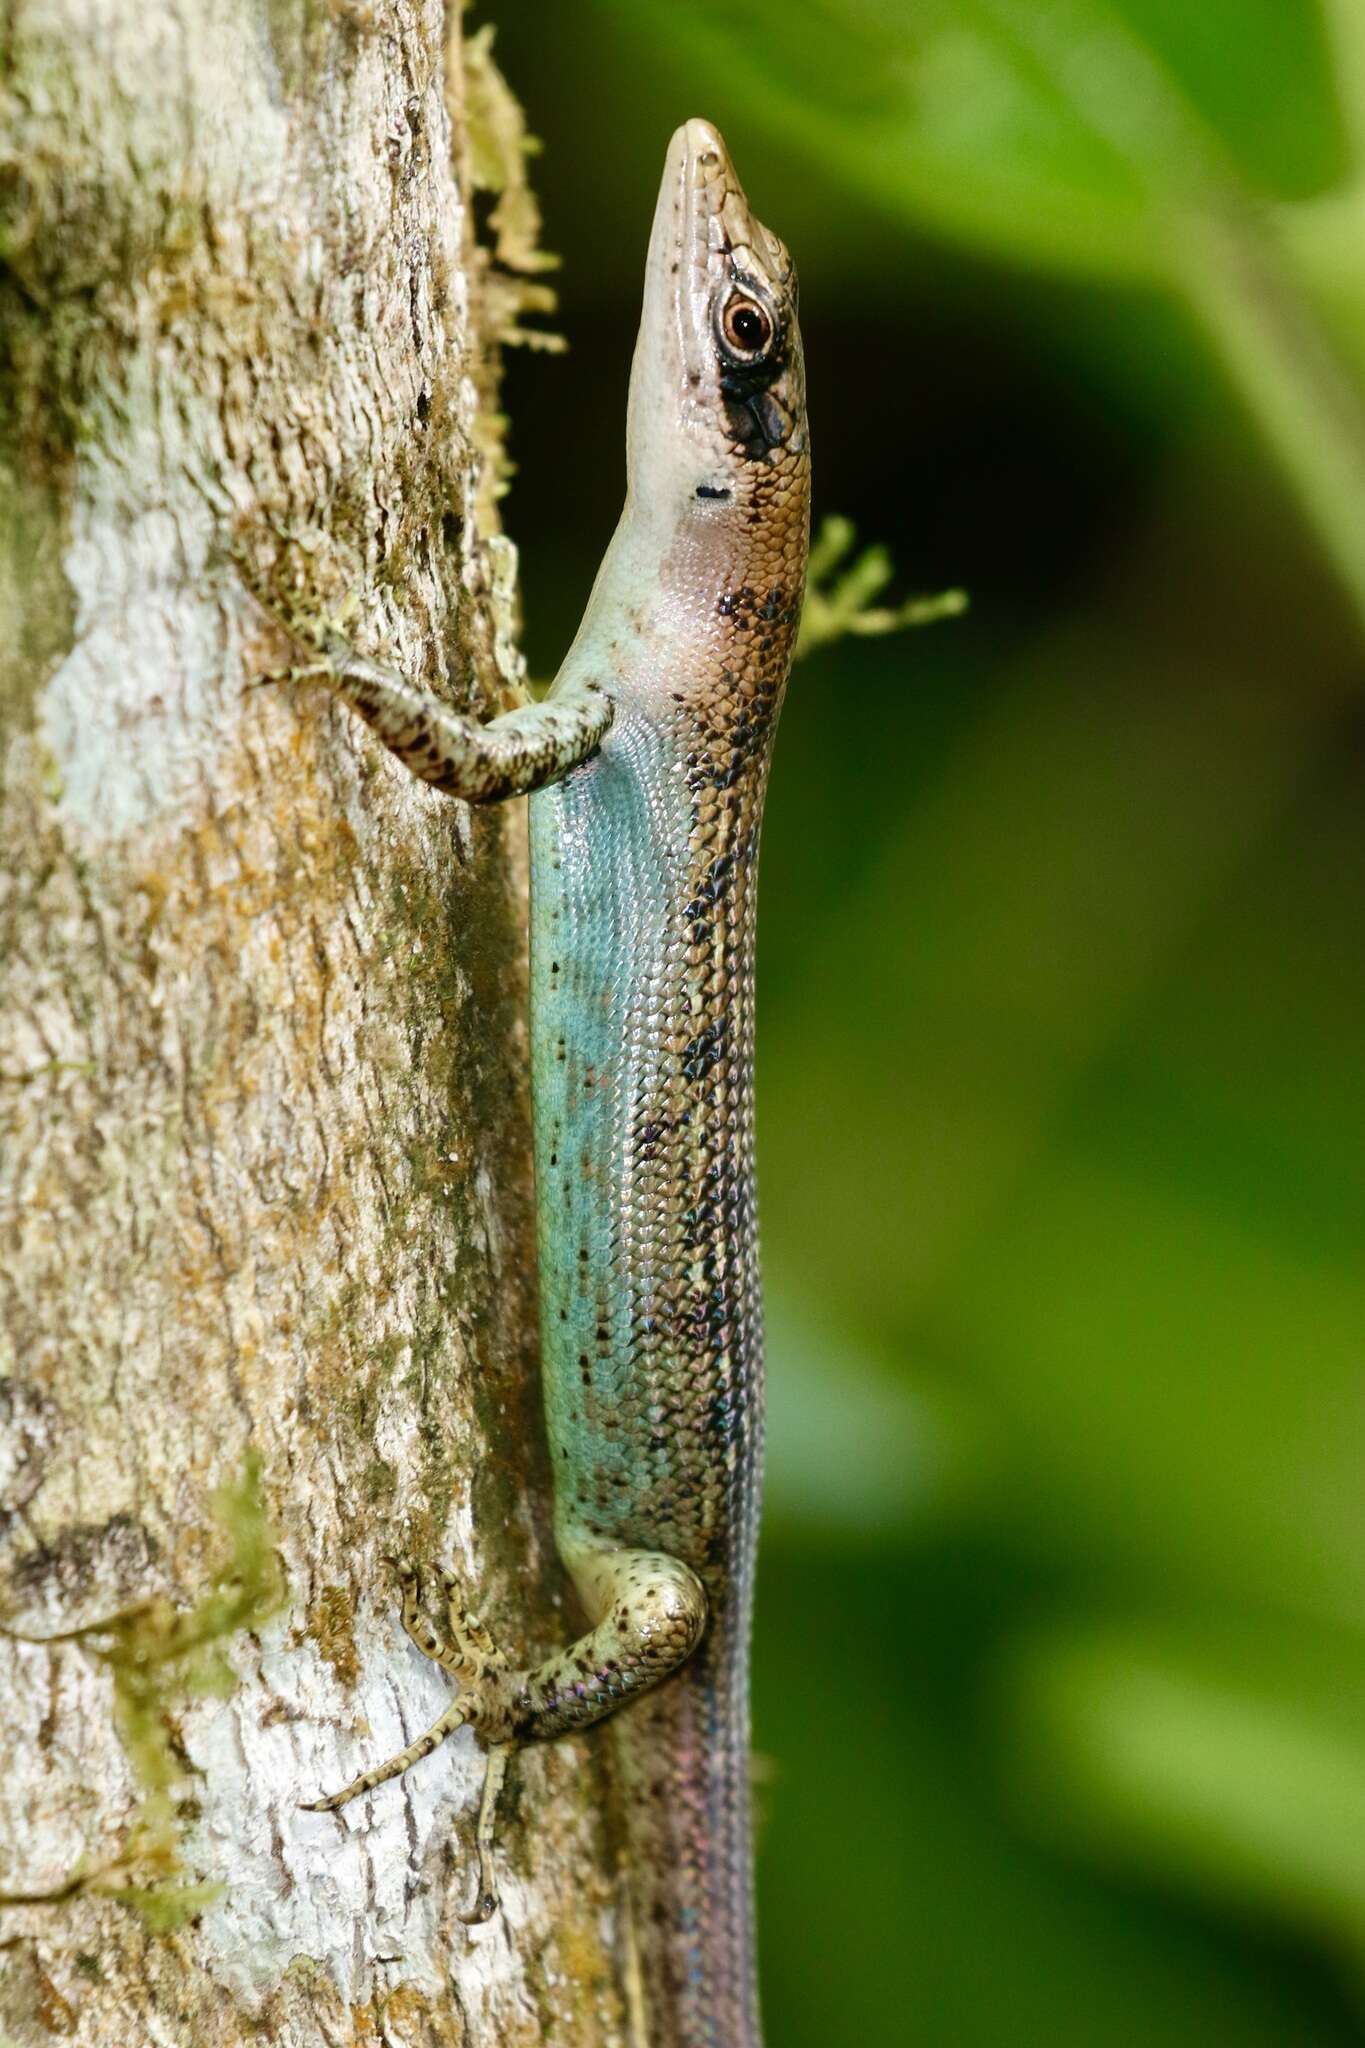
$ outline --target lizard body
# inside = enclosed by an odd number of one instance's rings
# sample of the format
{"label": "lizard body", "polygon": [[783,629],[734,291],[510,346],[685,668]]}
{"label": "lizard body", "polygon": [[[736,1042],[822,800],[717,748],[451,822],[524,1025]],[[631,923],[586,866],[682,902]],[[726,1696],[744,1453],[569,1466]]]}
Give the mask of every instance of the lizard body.
{"label": "lizard body", "polygon": [[749,1832],[747,1667],[762,1434],[762,1351],[752,1135],[753,937],[759,827],[770,753],[802,604],[808,541],[809,464],[794,272],[784,246],[752,215],[721,138],[695,119],[673,136],[656,209],[630,393],[627,502],[573,645],[547,698],[480,727],[332,637],[329,683],[418,775],[474,802],[531,790],[533,1086],[542,1339],[557,1541],[590,1625],[578,1641],[531,1670],[514,1667],[452,1598],[448,1643],[422,1618],[415,1575],[404,1575],[404,1622],[415,1642],[460,1678],[462,1690],[426,1737],[317,1806],[331,1810],[408,1766],[461,1724],[470,1723],[491,1751],[480,1825],[480,1918],[496,1905],[489,1856],[494,1805],[507,1757],[518,1743],[577,1729],[629,1704],[615,1725],[625,1784],[635,1939],[651,2048],[758,2048]]}

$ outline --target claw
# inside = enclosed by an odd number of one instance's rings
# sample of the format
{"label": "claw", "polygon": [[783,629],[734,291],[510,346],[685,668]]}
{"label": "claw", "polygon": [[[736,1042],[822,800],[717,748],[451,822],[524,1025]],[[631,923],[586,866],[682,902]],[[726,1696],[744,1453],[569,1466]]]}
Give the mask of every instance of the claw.
{"label": "claw", "polygon": [[480,1862],[480,1890],[474,1902],[470,1907],[459,1912],[456,1916],[462,1924],[471,1927],[485,1924],[494,1918],[500,1909],[500,1899],[495,1890],[482,1888],[485,1883],[482,1856]]}

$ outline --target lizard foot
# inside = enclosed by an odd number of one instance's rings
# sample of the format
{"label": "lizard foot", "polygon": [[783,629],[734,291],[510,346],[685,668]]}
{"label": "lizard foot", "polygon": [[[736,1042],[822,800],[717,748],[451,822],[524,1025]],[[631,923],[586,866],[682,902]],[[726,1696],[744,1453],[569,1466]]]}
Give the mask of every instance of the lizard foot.
{"label": "lizard foot", "polygon": [[450,1733],[467,1724],[487,1740],[487,1756],[477,1831],[478,1881],[474,1903],[458,1916],[466,1926],[483,1924],[495,1915],[500,1905],[493,1858],[497,1802],[516,1743],[507,1730],[513,1678],[508,1663],[481,1622],[462,1607],[458,1585],[443,1573],[450,1641],[442,1641],[423,1609],[421,1575],[411,1559],[389,1559],[398,1577],[402,1600],[402,1626],[417,1648],[458,1680],[462,1692],[424,1734],[397,1754],[324,1799],[302,1803],[305,1811],[331,1812],[402,1773],[436,1749]]}

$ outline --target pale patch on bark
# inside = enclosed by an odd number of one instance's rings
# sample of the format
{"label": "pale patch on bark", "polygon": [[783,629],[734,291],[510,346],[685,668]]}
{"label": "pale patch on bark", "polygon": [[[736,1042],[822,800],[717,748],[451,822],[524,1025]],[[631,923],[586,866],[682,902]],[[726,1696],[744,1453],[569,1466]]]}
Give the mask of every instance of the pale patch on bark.
{"label": "pale patch on bark", "polygon": [[128,383],[133,422],[125,431],[109,416],[95,421],[89,453],[79,456],[72,505],[72,538],[62,565],[75,602],[76,642],[43,692],[40,730],[57,770],[60,807],[86,837],[119,836],[180,805],[212,777],[215,754],[237,742],[221,716],[222,698],[243,676],[241,635],[235,611],[213,597],[223,573],[213,554],[222,530],[208,497],[186,471],[205,443],[204,425],[192,433],[180,411],[159,420],[145,365],[133,364]]}
{"label": "pale patch on bark", "polygon": [[446,1954],[464,1949],[461,1973],[466,1995],[487,1975],[487,1955],[498,1947],[478,1936],[456,1943],[438,1923],[443,1850],[454,1847],[456,1864],[465,1866],[483,1762],[468,1737],[453,1741],[400,1783],[369,1795],[338,1816],[304,1813],[298,1799],[401,1747],[441,1712],[450,1691],[395,1630],[381,1628],[359,1646],[363,1676],[354,1687],[339,1686],[311,1643],[292,1649],[279,1627],[243,1673],[243,1683],[225,1711],[197,1709],[186,1723],[187,1746],[204,1778],[204,1812],[195,1835],[196,1860],[227,1878],[225,1892],[204,1917],[203,1934],[214,1946],[219,1981],[251,1997],[275,1983],[296,1953],[319,1960],[347,2003],[406,1982],[438,1996],[446,1980]]}

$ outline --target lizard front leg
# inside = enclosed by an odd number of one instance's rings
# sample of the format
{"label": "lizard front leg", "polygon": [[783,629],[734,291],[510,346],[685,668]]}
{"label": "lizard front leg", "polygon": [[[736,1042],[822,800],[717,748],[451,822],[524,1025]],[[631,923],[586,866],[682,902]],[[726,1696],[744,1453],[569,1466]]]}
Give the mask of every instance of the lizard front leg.
{"label": "lizard front leg", "polygon": [[562,673],[546,699],[527,702],[483,725],[457,712],[433,694],[411,684],[390,667],[357,655],[340,635],[328,633],[323,645],[330,672],[322,679],[368,723],[393,754],[421,780],[472,803],[490,803],[535,790],[557,780],[596,751],[612,722],[615,707],[595,682]]}
{"label": "lizard front leg", "polygon": [[[562,671],[547,697],[527,702],[483,725],[460,713],[434,693],[412,683],[392,667],[356,653],[342,635],[330,629],[321,636],[321,662],[313,659],[304,673],[328,687],[366,721],[389,750],[420,780],[471,803],[486,804],[529,793],[558,780],[597,751],[614,718],[614,704],[594,680]],[[299,637],[286,622],[269,614],[291,638]]]}

